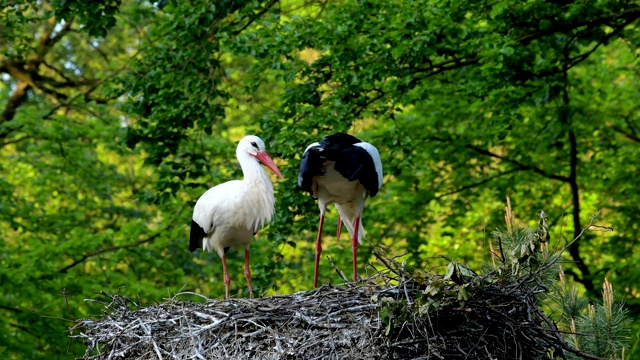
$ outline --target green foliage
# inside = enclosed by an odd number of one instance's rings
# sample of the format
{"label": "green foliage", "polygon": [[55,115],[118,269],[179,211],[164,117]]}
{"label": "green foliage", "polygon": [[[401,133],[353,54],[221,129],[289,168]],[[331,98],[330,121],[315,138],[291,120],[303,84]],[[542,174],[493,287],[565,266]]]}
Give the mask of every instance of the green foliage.
{"label": "green foliage", "polygon": [[[230,121],[228,112],[231,106],[236,105],[240,99],[230,99],[233,91],[224,81],[226,77],[233,77],[233,63],[221,49],[221,42],[253,23],[259,15],[270,8],[273,4],[263,4],[259,2],[227,1],[220,2],[198,1],[194,2],[168,1],[161,12],[156,15],[141,46],[143,56],[137,57],[132,65],[132,71],[127,72],[119,79],[118,88],[127,98],[123,110],[137,116],[135,121],[131,122],[127,132],[125,142],[132,150],[139,143],[148,152],[144,162],[159,169],[160,187],[165,191],[160,193],[157,200],[165,201],[183,189],[183,184],[208,173],[210,168],[223,163],[211,163],[202,147],[194,144],[194,139],[210,138],[215,133],[214,141],[232,129],[238,129],[244,124]],[[231,142],[221,144],[229,155],[233,154]],[[200,140],[206,144],[211,140]]]}
{"label": "green foliage", "polygon": [[[611,359],[623,358],[625,346],[629,339],[628,318],[623,302],[615,301],[612,285],[605,279],[603,286],[603,295],[602,300],[591,304],[585,298],[578,295],[578,290],[575,285],[567,282],[561,270],[559,280],[551,297],[559,311],[559,323],[566,332],[565,338],[573,347],[594,355]],[[586,338],[579,334],[589,334]]]}
{"label": "green foliage", "polygon": [[[398,279],[402,279],[400,290],[404,285],[404,294],[400,291],[401,296],[392,297],[375,295],[371,301],[380,304],[380,318],[386,325],[386,335],[397,334],[409,323],[415,323],[417,318],[429,324],[438,323],[442,332],[447,328],[441,324],[451,320],[462,311],[467,312],[466,320],[453,327],[474,334],[481,332],[486,336],[490,329],[480,330],[472,325],[491,328],[489,324],[502,316],[511,325],[504,325],[509,328],[524,326],[529,329],[537,328],[538,333],[523,336],[527,342],[535,342],[532,337],[538,337],[540,333],[553,334],[546,339],[559,339],[561,333],[566,343],[560,350],[570,359],[584,359],[588,355],[611,359],[624,358],[624,350],[629,348],[628,316],[623,303],[615,299],[611,283],[604,279],[602,302],[590,303],[584,292],[579,292],[574,283],[566,280],[563,272],[557,277],[561,255],[569,246],[550,251],[547,237],[548,229],[545,216],[540,216],[540,223],[534,228],[517,222],[508,197],[504,227],[496,229],[493,234],[497,248],[491,247],[492,261],[484,267],[482,272],[477,273],[469,266],[453,261],[448,264],[444,275],[431,274],[426,276],[419,270],[405,269],[404,263],[400,264],[380,251],[376,251],[376,256]],[[540,307],[553,310],[548,312],[557,320],[558,326],[540,311]],[[421,285],[418,296],[412,298],[415,291],[414,284],[403,279],[411,279]],[[519,341],[520,335],[506,335],[500,331],[501,336],[513,337],[513,341]],[[555,349],[549,348],[549,358],[556,358]],[[592,222],[584,231],[594,230]],[[498,308],[507,310],[508,314],[500,314]],[[472,322],[477,315],[481,322]]]}
{"label": "green foliage", "polygon": [[77,17],[79,23],[82,24],[83,28],[89,35],[97,37],[104,37],[107,33],[116,23],[116,16],[120,9],[122,2],[121,0],[93,1],[89,2],[78,0],[52,0],[51,5],[54,10],[55,16],[67,22]]}
{"label": "green foliage", "polygon": [[390,297],[385,297],[378,299],[376,295],[372,300],[374,303],[379,302],[380,306],[379,316],[383,322],[387,327],[385,331],[385,335],[389,335],[392,331],[406,321],[410,320],[411,313],[408,308],[407,302],[403,300],[396,300]]}
{"label": "green foliage", "polygon": [[[564,269],[593,303],[598,301],[606,275],[634,318],[640,313],[638,227],[640,194],[635,183],[640,151],[639,4],[615,0],[570,2],[380,0],[308,1],[161,1],[156,4],[140,1],[20,1],[2,2],[0,38],[0,152],[0,230],[5,241],[0,242],[0,351],[12,358],[67,358],[65,329],[74,324],[60,291],[66,289],[73,316],[89,316],[93,309],[82,301],[96,291],[121,292],[152,302],[183,288],[217,296],[222,294],[220,263],[215,255],[185,251],[191,207],[207,187],[242,176],[233,156],[236,141],[246,133],[260,134],[287,179],[276,183],[276,218],[252,243],[254,286],[265,294],[309,289],[318,212],[315,202],[295,186],[302,149],[330,132],[348,131],[377,146],[381,153],[386,178],[381,193],[369,200],[363,216],[368,236],[358,255],[361,264],[372,259],[375,247],[387,246],[411,268],[439,272],[463,284],[470,268],[479,269],[503,246],[505,258],[494,258],[499,276],[533,275],[555,250],[544,246],[572,241],[596,212],[600,221],[616,231],[590,232],[567,249]],[[507,194],[524,214],[544,209],[536,228],[515,230],[498,243],[482,232],[503,222],[497,215]],[[332,239],[337,214],[328,212],[324,247],[339,269],[350,269],[349,241]],[[237,296],[244,291],[240,254],[231,251],[229,263]],[[321,264],[321,283],[340,281],[325,260]],[[445,290],[441,285],[430,284],[432,296]],[[463,302],[470,289],[455,288]],[[582,307],[572,318],[588,320]],[[70,352],[76,355],[81,344],[72,343]],[[633,332],[640,332],[640,322],[633,320]]]}
{"label": "green foliage", "polygon": [[545,213],[541,210],[538,215],[540,219],[535,230],[527,226],[523,226],[516,223],[515,214],[512,209],[509,197],[507,197],[507,203],[505,219],[506,226],[493,232],[497,244],[490,243],[492,264],[498,274],[503,276],[503,280],[507,281],[512,280],[514,276],[523,277],[531,276],[540,282],[546,282],[544,276],[550,272],[545,267],[554,266],[559,259],[560,254],[551,253],[548,248],[549,234],[548,218]]}

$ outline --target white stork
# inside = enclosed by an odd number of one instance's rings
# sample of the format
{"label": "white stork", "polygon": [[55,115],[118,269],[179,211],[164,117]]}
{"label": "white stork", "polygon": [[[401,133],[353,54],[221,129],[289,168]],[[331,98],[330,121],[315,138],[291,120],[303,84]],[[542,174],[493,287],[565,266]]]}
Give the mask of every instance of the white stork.
{"label": "white stork", "polygon": [[344,133],[337,133],[326,137],[320,142],[316,142],[307,147],[301,161],[298,179],[298,185],[318,201],[320,212],[320,219],[315,248],[315,259],[314,288],[317,287],[320,254],[322,253],[321,239],[325,213],[328,205],[335,204],[339,213],[337,237],[339,240],[342,221],[347,228],[352,240],[353,280],[357,282],[357,248],[365,234],[361,219],[362,212],[367,198],[375,196],[381,187],[383,179],[382,165],[378,151],[374,146],[355,137]]}
{"label": "white stork", "polygon": [[265,143],[258,136],[248,135],[239,141],[236,151],[236,156],[244,174],[244,180],[234,180],[223,183],[209,189],[198,199],[194,208],[191,227],[189,248],[191,252],[200,249],[211,251],[216,251],[222,260],[226,298],[229,299],[229,287],[230,281],[226,261],[226,253],[230,248],[245,247],[245,275],[250,295],[253,299],[249,261],[249,249],[252,238],[266,223],[270,221],[274,212],[274,191],[272,183],[267,173],[260,163],[264,164],[278,176],[283,178],[282,174],[265,150]]}

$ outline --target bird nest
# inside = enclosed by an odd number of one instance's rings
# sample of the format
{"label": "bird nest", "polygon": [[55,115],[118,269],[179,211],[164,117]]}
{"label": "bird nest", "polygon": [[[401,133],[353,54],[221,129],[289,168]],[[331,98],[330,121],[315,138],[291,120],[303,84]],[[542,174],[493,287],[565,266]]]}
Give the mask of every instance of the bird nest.
{"label": "bird nest", "polygon": [[181,293],[160,304],[142,306],[123,296],[105,294],[105,312],[101,319],[80,321],[72,330],[72,337],[83,339],[87,347],[83,359],[381,359],[535,359],[564,358],[569,353],[588,358],[597,358],[579,352],[566,344],[556,326],[538,307],[538,287],[522,279],[500,284],[488,275],[481,276],[459,270],[466,268],[454,263],[454,273],[462,274],[465,281],[456,283],[455,276],[427,276],[422,272],[386,271],[361,282],[335,286],[325,285],[315,290],[255,299],[241,299],[192,301],[194,293]]}

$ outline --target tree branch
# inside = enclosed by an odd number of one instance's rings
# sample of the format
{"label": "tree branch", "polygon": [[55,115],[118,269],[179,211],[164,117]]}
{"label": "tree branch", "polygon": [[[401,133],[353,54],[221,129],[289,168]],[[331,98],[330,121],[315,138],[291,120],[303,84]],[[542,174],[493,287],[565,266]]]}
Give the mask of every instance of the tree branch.
{"label": "tree branch", "polygon": [[30,331],[29,331],[27,327],[20,325],[15,323],[9,322],[9,325],[16,328],[21,330],[31,335],[36,336]]}
{"label": "tree branch", "polygon": [[385,96],[385,92],[381,90],[377,89],[373,89],[373,90],[378,92],[378,94],[368,100],[362,105],[354,112],[353,118],[358,118],[359,115],[367,108],[372,104],[377,101],[381,99]]}
{"label": "tree branch", "polygon": [[50,47],[49,43],[51,40],[51,35],[55,29],[56,23],[56,16],[52,16],[47,20],[46,27],[43,33],[40,34],[40,38],[38,42],[37,50],[37,58],[42,59],[47,52]]}
{"label": "tree branch", "polygon": [[[59,92],[46,86],[48,84],[54,87],[74,87],[87,84],[90,85],[93,81],[89,80],[71,81],[56,69],[53,69],[67,81],[61,82],[47,77],[40,74],[38,70],[49,50],[71,30],[72,19],[64,23],[60,30],[54,34],[55,28],[57,23],[55,15],[47,20],[46,28],[41,35],[37,47],[37,52],[35,58],[21,61],[11,60],[4,60],[0,67],[0,71],[8,73],[18,81],[16,88],[9,99],[2,114],[2,121],[10,121],[15,117],[16,111],[27,99],[28,89],[37,89],[60,100],[66,100],[68,95]],[[0,133],[0,138],[5,138],[9,132]],[[44,64],[50,68],[48,64]]]}
{"label": "tree branch", "polygon": [[38,48],[37,58],[40,62],[43,61],[50,48],[52,47],[59,41],[71,30],[71,26],[74,20],[73,18],[70,18],[54,36],[51,36],[55,28],[56,22],[55,15],[49,19],[50,25],[53,21],[53,25],[41,36],[40,41]]}
{"label": "tree branch", "polygon": [[623,117],[623,118],[625,122],[629,128],[632,135],[637,136],[637,134],[636,130],[633,125],[630,121],[629,119],[632,115],[632,114],[636,113],[636,111],[640,110],[640,106],[637,106],[637,107],[630,112],[630,113]]}
{"label": "tree branch", "polygon": [[424,68],[407,68],[412,71],[407,72],[409,75],[414,74],[419,74],[422,76],[418,76],[412,79],[409,85],[410,88],[415,86],[419,82],[426,79],[445,72],[451,70],[462,68],[469,65],[473,65],[478,63],[480,59],[475,55],[475,54],[468,58],[457,58],[450,60],[444,61],[440,63]]}
{"label": "tree branch", "polygon": [[65,81],[60,81],[55,79],[48,76],[42,75],[34,71],[31,75],[35,82],[46,84],[52,87],[57,88],[64,88],[86,86],[90,86],[95,84],[101,80],[96,79],[92,79],[80,78],[75,80],[69,79],[65,79]]}
{"label": "tree branch", "polygon": [[618,133],[622,134],[626,138],[631,141],[638,143],[640,143],[640,137],[637,136],[633,134],[610,122],[607,122],[606,125],[613,130]]}
{"label": "tree branch", "polygon": [[545,177],[551,179],[567,182],[570,180],[565,176],[551,174],[543,170],[538,167],[531,165],[527,165],[522,163],[517,160],[510,159],[506,157],[493,153],[488,150],[482,149],[474,145],[468,144],[465,147],[473,150],[480,154],[482,154],[493,157],[512,164],[517,166],[521,170],[527,170],[532,171],[537,174]]}
{"label": "tree branch", "polygon": [[[31,138],[31,136],[27,135],[14,139],[5,141],[1,143],[0,144],[0,149],[8,145],[20,142],[27,139]],[[0,134],[0,138],[2,138],[2,134]]]}
{"label": "tree branch", "polygon": [[6,306],[2,305],[0,305],[0,309],[2,309],[18,313],[20,313],[24,312],[23,310]]}
{"label": "tree branch", "polygon": [[425,68],[415,67],[408,67],[407,69],[411,70],[409,74],[429,72],[428,76],[430,76],[443,72],[443,71],[455,69],[463,67],[467,65],[475,64],[479,61],[474,54],[473,56],[466,58],[456,58],[449,60],[443,61],[439,63]]}
{"label": "tree branch", "polygon": [[[28,90],[32,87],[26,82],[22,81],[17,84],[15,89],[9,98],[3,111],[2,116],[2,122],[6,122],[12,120],[15,116],[18,107],[22,105],[27,99]],[[6,137],[6,134],[0,132],[0,138]]]}
{"label": "tree branch", "polygon": [[[547,29],[524,35],[514,39],[514,41],[523,45],[527,45],[532,40],[559,32],[567,32],[583,26],[588,26],[593,27],[606,24],[614,20],[625,20],[622,24],[615,26],[613,31],[605,36],[588,51],[572,58],[566,56],[569,63],[568,67],[558,67],[540,74],[531,74],[529,75],[538,78],[558,74],[571,68],[583,61],[596,51],[599,46],[604,44],[617,35],[628,25],[640,18],[640,8],[635,8],[626,10],[619,14],[611,16],[588,20],[576,23],[567,24]],[[446,71],[460,68],[478,63],[480,59],[474,54],[467,57],[451,59],[438,64],[423,68],[407,68],[410,70],[409,74],[416,73],[427,73],[426,76],[416,79],[418,81]],[[580,36],[578,32],[571,37],[570,43]]]}
{"label": "tree branch", "polygon": [[602,45],[606,43],[615,36],[619,34],[626,26],[637,20],[637,18],[629,19],[618,26],[612,31],[597,42],[591,49],[573,58],[569,58],[570,62],[566,70],[570,69],[587,58],[593,53]]}
{"label": "tree branch", "polygon": [[480,148],[474,145],[470,144],[466,144],[464,148],[472,149],[478,153],[499,159],[517,166],[519,170],[528,170],[550,179],[558,180],[564,182],[568,182],[570,178],[563,176],[549,173],[544,170],[532,165],[527,165],[516,160],[505,157],[494,153],[488,150]]}
{"label": "tree branch", "polygon": [[432,199],[437,200],[445,197],[451,195],[470,189],[483,185],[493,180],[503,176],[517,172],[523,170],[519,168],[515,168],[498,174],[487,178],[478,182],[471,184],[466,185],[454,190],[437,196]]}
{"label": "tree branch", "polygon": [[583,26],[593,26],[604,25],[613,21],[624,19],[631,22],[640,18],[640,8],[634,8],[625,10],[618,14],[580,21],[573,23],[563,24],[546,29],[522,35],[522,36],[515,38],[515,41],[525,45],[534,40],[560,32],[567,32]]}
{"label": "tree branch", "polygon": [[575,282],[579,283],[584,286],[585,286],[584,280],[582,278],[579,274],[570,269],[563,269],[563,271],[565,274],[566,275],[571,276]]}
{"label": "tree branch", "polygon": [[[567,71],[564,71],[564,83],[562,87],[562,105],[559,110],[558,117],[561,124],[568,128],[568,133],[570,149],[569,160],[570,172],[568,180],[571,189],[572,203],[573,205],[572,214],[574,230],[574,238],[576,238],[582,233],[582,229],[580,217],[580,207],[581,207],[579,186],[577,179],[578,153],[576,137],[572,127]],[[569,246],[569,254],[575,262],[582,275],[582,283],[587,291],[591,292],[594,291],[594,285],[591,279],[591,273],[589,269],[580,254],[580,242],[575,241]]]}
{"label": "tree branch", "polygon": [[272,0],[267,4],[264,9],[255,14],[254,15],[248,22],[239,29],[234,32],[234,35],[238,35],[258,19],[265,13],[270,9],[277,3],[280,1],[278,0]]}
{"label": "tree branch", "polygon": [[61,71],[48,63],[46,61],[42,61],[42,64],[53,71],[59,76],[65,80],[69,82],[73,81],[68,77]]}
{"label": "tree branch", "polygon": [[[465,144],[464,148],[470,149],[482,155],[489,156],[514,165],[518,167],[514,170],[526,170],[531,171],[540,175],[547,178],[564,182],[569,182],[569,178],[564,176],[549,173],[544,170],[533,165],[529,165],[525,164],[513,159],[508,158],[504,156],[499,155],[490,151],[471,144]],[[425,139],[435,141],[452,143],[455,139],[447,139],[435,136],[431,136]]]}
{"label": "tree branch", "polygon": [[154,241],[165,229],[147,238],[139,240],[129,244],[108,247],[98,250],[90,252],[84,254],[79,258],[75,260],[70,264],[58,270],[57,272],[62,273],[67,273],[67,271],[89,259],[102,254],[112,252],[119,250],[124,249],[135,247],[146,243]]}

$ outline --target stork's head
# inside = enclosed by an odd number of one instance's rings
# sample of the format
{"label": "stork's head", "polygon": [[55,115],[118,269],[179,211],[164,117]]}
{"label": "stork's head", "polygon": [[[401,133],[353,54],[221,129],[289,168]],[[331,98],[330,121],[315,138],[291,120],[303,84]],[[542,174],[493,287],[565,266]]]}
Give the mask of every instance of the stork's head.
{"label": "stork's head", "polygon": [[239,141],[236,152],[239,157],[243,153],[247,154],[261,163],[267,167],[272,171],[279,177],[284,178],[280,171],[266,151],[265,146],[263,140],[256,136],[252,135],[248,135]]}

